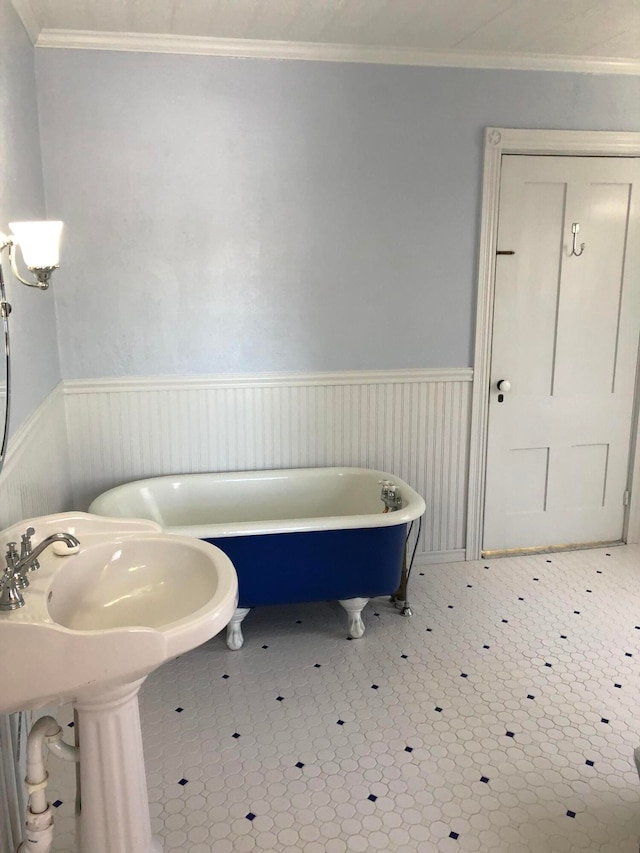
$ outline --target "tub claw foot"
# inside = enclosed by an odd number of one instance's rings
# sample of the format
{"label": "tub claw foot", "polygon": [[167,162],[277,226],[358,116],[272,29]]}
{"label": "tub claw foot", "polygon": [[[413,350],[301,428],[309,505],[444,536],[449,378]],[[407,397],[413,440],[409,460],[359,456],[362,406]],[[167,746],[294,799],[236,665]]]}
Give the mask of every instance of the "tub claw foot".
{"label": "tub claw foot", "polygon": [[238,650],[243,646],[244,640],[241,628],[241,624],[245,617],[250,612],[250,608],[237,608],[234,613],[227,627],[227,645],[230,650]]}
{"label": "tub claw foot", "polygon": [[362,637],[365,631],[365,627],[361,615],[362,611],[368,602],[369,598],[351,598],[353,599],[340,600],[339,603],[344,608],[348,615],[349,623],[349,635],[353,638],[358,638]]}

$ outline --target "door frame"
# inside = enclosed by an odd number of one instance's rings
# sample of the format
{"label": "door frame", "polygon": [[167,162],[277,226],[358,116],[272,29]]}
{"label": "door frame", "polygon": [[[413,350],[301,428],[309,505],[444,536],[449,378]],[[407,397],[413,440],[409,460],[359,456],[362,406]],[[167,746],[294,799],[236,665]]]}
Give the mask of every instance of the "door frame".
{"label": "door frame", "polygon": [[[640,132],[534,130],[486,127],[484,139],[484,163],[479,251],[479,258],[469,459],[466,552],[466,560],[479,560],[481,553],[484,521],[490,375],[495,283],[495,261],[497,246],[498,211],[502,165],[502,156],[506,154],[576,156],[640,157]],[[622,537],[629,543],[640,541],[640,495],[633,491]],[[640,479],[640,433],[637,406],[639,396],[637,384],[631,442],[632,480]]]}

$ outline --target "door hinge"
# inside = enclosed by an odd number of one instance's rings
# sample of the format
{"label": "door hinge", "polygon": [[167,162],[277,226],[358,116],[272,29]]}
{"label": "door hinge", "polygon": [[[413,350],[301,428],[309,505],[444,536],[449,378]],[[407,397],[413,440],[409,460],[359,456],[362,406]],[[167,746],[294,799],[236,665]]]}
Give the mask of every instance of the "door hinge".
{"label": "door hinge", "polygon": [[626,490],[623,495],[623,505],[625,506],[629,506],[630,502],[630,491]]}

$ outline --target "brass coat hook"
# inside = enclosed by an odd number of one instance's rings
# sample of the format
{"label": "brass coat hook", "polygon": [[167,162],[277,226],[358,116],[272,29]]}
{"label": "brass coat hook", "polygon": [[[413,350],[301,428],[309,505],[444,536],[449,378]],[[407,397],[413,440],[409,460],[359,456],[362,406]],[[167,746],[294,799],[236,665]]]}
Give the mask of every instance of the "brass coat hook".
{"label": "brass coat hook", "polygon": [[580,227],[578,222],[572,224],[571,229],[573,236],[573,243],[571,253],[570,251],[569,256],[574,256],[578,257],[582,255],[585,249],[585,243],[580,243],[580,251],[576,251],[577,243],[577,237]]}

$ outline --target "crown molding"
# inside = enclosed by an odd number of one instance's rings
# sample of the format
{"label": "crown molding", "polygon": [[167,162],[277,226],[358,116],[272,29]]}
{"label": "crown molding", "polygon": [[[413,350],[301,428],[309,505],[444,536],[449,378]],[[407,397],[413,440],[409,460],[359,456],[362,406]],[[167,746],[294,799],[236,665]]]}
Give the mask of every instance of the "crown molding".
{"label": "crown molding", "polygon": [[11,0],[13,6],[21,20],[33,45],[37,43],[41,30],[37,18],[30,0]]}
{"label": "crown molding", "polygon": [[[42,29],[35,43],[37,47],[50,48],[209,55],[229,57],[425,66],[519,70],[536,70],[587,73],[640,75],[640,59],[595,58],[548,55],[419,50],[410,48],[237,39],[157,34],[106,32],[54,29]],[[13,0],[21,4],[30,0]]]}

